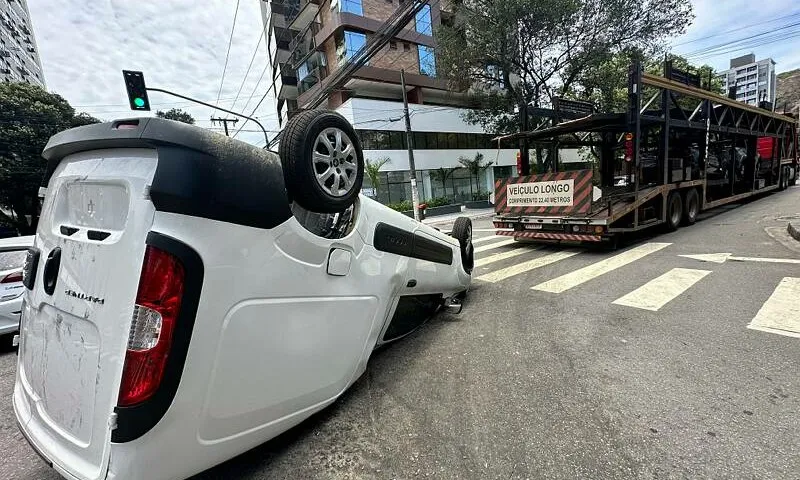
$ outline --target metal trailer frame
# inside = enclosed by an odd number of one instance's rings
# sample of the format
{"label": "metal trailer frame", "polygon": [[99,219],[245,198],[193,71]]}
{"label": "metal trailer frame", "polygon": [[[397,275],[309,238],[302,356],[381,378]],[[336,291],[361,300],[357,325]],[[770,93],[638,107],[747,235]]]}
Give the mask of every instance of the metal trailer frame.
{"label": "metal trailer frame", "polygon": [[[667,222],[669,195],[674,190],[684,193],[690,188],[698,188],[700,196],[700,211],[776,190],[786,185],[786,175],[792,173],[795,180],[798,175],[798,120],[789,116],[748,105],[701,88],[699,76],[672,68],[671,62],[665,62],[663,77],[644,72],[640,63],[631,64],[628,77],[628,107],[624,117],[627,131],[633,134],[633,189],[616,199],[607,198],[607,208],[584,215],[513,215],[498,213],[494,219],[498,234],[516,238],[547,242],[592,242],[615,241],[616,234],[637,231]],[[759,138],[768,137],[773,139],[771,165],[768,179],[757,179],[762,163],[756,155],[753,159],[753,181],[745,192],[734,193],[736,179],[730,179],[731,195],[709,199],[708,157],[710,137],[717,134],[727,135],[731,134]],[[701,155],[703,168],[698,179],[670,181],[670,132],[674,130],[706,132]],[[662,168],[658,185],[641,188],[642,168],[641,162],[642,124],[660,127],[660,148],[656,164]],[[642,207],[661,196],[660,214],[657,218],[640,219]],[[498,140],[543,136],[541,130],[503,136]],[[551,231],[529,232],[526,225],[531,223],[549,227]],[[645,88],[656,89],[643,106],[642,101]],[[618,225],[620,219],[632,213],[632,222],[625,226]],[[679,98],[686,104],[691,101],[693,108],[685,108],[679,105]],[[650,108],[660,98],[659,109],[654,112]],[[558,144],[557,134],[551,144]],[[553,232],[552,228],[561,228],[561,232]],[[765,180],[762,187],[756,180]],[[544,130],[558,129],[559,125]]]}

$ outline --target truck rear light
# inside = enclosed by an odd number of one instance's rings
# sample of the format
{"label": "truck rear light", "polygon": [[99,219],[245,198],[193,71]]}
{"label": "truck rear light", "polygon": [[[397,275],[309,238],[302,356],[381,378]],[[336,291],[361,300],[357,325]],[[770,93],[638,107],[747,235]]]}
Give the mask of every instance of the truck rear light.
{"label": "truck rear light", "polygon": [[130,330],[118,402],[119,406],[130,406],[145,401],[155,393],[163,378],[183,295],[185,274],[183,266],[177,258],[170,254],[149,245],[146,250]]}
{"label": "truck rear light", "polygon": [[0,278],[0,283],[11,283],[22,282],[23,280],[23,276],[22,271],[16,271],[18,272],[13,272],[5,276],[1,279]]}

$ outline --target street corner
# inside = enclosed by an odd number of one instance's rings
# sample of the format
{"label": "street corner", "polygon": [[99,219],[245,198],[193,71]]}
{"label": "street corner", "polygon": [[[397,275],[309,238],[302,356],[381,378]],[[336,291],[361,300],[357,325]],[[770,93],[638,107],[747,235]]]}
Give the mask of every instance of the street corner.
{"label": "street corner", "polygon": [[800,242],[800,220],[795,221],[790,221],[787,225],[787,231],[791,238],[792,238],[798,242]]}

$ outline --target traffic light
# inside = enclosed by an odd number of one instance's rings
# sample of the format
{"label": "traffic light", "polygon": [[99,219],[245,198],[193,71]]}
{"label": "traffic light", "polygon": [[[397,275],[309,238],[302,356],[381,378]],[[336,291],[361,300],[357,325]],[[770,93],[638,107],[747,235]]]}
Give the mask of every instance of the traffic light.
{"label": "traffic light", "polygon": [[139,71],[133,71],[123,70],[123,75],[131,110],[149,111],[150,109],[149,100],[147,94],[143,73]]}

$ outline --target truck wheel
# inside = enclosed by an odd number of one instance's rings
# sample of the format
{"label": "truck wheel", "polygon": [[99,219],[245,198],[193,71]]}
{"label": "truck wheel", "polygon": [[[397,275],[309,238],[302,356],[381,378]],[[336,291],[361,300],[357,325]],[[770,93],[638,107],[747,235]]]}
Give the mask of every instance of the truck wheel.
{"label": "truck wheel", "polygon": [[796,167],[790,169],[791,174],[788,181],[788,185],[791,186],[795,186],[797,182],[797,173]]}
{"label": "truck wheel", "polygon": [[354,203],[361,189],[364,173],[364,161],[361,146],[353,128],[346,119],[337,113],[330,111],[311,111],[298,112],[288,123],[284,131],[279,150],[287,189],[291,199],[307,210],[320,213],[334,213],[344,211]]}
{"label": "truck wheel", "polygon": [[665,229],[670,232],[677,230],[682,220],[683,212],[682,200],[680,195],[677,191],[673,191],[668,195],[667,206],[667,211]]}
{"label": "truck wheel", "polygon": [[461,253],[462,263],[467,274],[471,274],[474,267],[474,250],[472,242],[472,224],[470,219],[466,217],[459,217],[455,221],[451,235],[459,241]]}
{"label": "truck wheel", "polygon": [[693,225],[696,221],[700,206],[699,197],[697,189],[691,188],[685,192],[683,200],[683,216],[682,220],[684,225]]}
{"label": "truck wheel", "polygon": [[779,178],[779,181],[778,190],[781,191],[785,190],[787,187],[787,179],[788,175],[787,168],[785,167],[781,167]]}

